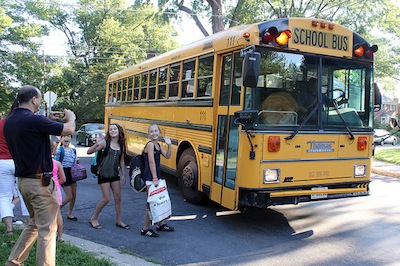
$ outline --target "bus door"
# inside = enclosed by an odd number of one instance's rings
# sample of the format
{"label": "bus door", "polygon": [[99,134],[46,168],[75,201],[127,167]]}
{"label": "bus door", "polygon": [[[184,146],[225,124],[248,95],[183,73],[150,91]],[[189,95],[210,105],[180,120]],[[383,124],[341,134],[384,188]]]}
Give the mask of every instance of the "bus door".
{"label": "bus door", "polygon": [[223,56],[222,61],[222,65],[221,80],[218,106],[217,132],[215,147],[216,147],[215,160],[215,164],[213,182],[211,193],[211,199],[219,203],[223,206],[234,210],[236,206],[236,168],[238,157],[238,126],[234,124],[234,112],[240,110],[241,87],[242,81],[241,77],[242,71],[242,63],[243,59],[239,53],[231,53]]}

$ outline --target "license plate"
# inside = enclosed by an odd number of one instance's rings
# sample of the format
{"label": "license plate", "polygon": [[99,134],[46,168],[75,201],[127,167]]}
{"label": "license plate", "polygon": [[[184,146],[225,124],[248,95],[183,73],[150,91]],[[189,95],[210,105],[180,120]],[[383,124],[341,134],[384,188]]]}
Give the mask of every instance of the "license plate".
{"label": "license plate", "polygon": [[[323,199],[327,198],[327,194],[311,194],[311,199]],[[312,190],[328,190],[328,187],[314,187],[312,188],[310,189]]]}

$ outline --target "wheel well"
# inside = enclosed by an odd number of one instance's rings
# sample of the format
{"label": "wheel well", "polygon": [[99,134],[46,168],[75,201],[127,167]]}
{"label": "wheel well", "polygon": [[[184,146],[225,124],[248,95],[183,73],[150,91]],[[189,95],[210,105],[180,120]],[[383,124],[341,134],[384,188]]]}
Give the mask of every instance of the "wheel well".
{"label": "wheel well", "polygon": [[180,158],[182,154],[185,150],[190,148],[193,149],[193,150],[196,156],[195,148],[194,150],[193,146],[187,141],[183,141],[180,145],[177,152],[176,161],[176,165],[180,164],[179,163]]}

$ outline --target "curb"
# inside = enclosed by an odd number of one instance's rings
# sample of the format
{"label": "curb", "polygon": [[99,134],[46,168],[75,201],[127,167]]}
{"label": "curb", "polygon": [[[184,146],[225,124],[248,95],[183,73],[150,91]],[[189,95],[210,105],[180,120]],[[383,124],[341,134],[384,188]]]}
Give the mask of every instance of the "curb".
{"label": "curb", "polygon": [[148,266],[153,266],[158,264],[152,263],[138,257],[124,253],[122,253],[118,250],[90,241],[64,234],[63,233],[63,238],[66,243],[73,245],[81,249],[85,252],[87,252],[93,255],[98,258],[103,258],[108,260],[112,263],[119,266],[129,266],[133,265]]}
{"label": "curb", "polygon": [[374,166],[371,170],[372,173],[383,175],[387,176],[392,177],[400,178],[400,173],[395,172],[381,169],[375,167],[374,169]]}

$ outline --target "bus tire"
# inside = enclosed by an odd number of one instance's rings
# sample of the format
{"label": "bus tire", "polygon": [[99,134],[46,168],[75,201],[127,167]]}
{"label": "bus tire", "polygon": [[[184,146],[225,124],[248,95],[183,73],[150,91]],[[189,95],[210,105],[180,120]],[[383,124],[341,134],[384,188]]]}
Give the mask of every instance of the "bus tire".
{"label": "bus tire", "polygon": [[198,169],[196,160],[194,152],[192,149],[186,149],[182,154],[179,160],[178,166],[178,170],[177,174],[179,186],[182,192],[187,201],[193,204],[199,204],[203,201],[204,197],[204,193],[198,191]]}

